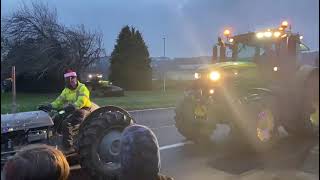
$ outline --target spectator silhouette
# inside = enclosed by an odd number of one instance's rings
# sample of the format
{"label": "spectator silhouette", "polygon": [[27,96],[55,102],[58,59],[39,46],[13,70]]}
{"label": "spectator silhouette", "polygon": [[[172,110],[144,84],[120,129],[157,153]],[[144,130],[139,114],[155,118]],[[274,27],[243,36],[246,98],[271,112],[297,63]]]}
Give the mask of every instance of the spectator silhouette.
{"label": "spectator silhouette", "polygon": [[3,171],[2,177],[6,180],[67,180],[70,170],[69,165],[65,157],[62,152],[55,148],[51,146],[45,145],[29,145],[24,148],[13,156],[10,160],[8,160],[4,166]]}
{"label": "spectator silhouette", "polygon": [[160,170],[160,154],[158,142],[156,137],[152,131],[148,128],[144,126],[140,125],[133,125],[126,128],[123,133],[121,139],[120,162],[121,163],[120,180],[174,180],[172,178],[159,174]]}

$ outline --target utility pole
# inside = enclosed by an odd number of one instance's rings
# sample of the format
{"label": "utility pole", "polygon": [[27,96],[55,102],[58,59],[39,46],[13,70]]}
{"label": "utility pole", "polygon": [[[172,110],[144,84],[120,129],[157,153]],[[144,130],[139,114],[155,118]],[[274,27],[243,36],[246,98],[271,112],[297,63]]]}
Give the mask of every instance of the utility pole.
{"label": "utility pole", "polygon": [[[163,90],[165,93],[166,89],[166,73],[164,70],[163,75]],[[164,35],[163,40],[163,56],[165,59],[165,41],[166,39]]]}

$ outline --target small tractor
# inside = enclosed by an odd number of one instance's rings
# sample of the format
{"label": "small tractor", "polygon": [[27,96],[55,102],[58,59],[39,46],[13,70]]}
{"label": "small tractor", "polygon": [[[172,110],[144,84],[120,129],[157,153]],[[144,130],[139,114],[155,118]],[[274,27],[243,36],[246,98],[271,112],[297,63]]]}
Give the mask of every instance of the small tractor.
{"label": "small tractor", "polygon": [[178,104],[175,110],[176,114],[175,119],[176,126],[179,132],[188,139],[197,142],[209,142],[217,124],[227,124],[230,128],[230,137],[238,142],[263,151],[270,148],[280,139],[282,127],[291,136],[318,137],[319,133],[319,67],[299,63],[300,53],[310,49],[302,43],[302,36],[291,31],[287,21],[283,21],[280,27],[256,32],[252,32],[231,36],[230,30],[224,30],[224,38],[218,38],[218,42],[213,49],[212,63],[199,68],[194,75],[194,81],[191,87],[185,90],[184,98]]}
{"label": "small tractor", "polygon": [[[70,166],[80,164],[83,169],[87,171],[90,176],[94,179],[113,179],[118,176],[120,166],[119,162],[120,146],[120,140],[121,134],[124,128],[135,122],[129,113],[120,107],[110,106],[99,107],[95,105],[92,111],[78,127],[74,131],[74,138],[75,140],[74,147],[76,151],[72,153],[65,154],[70,165]],[[53,146],[57,148],[61,147],[62,139],[60,121],[71,116],[63,110],[47,112],[39,110],[40,111],[22,112],[18,113],[1,115],[1,170],[6,161],[25,146],[31,144],[45,144]]]}
{"label": "small tractor", "polygon": [[90,90],[93,96],[100,97],[109,97],[113,96],[117,97],[124,96],[124,89],[120,87],[114,85],[113,86],[111,82],[104,80],[102,74],[90,74],[88,75],[88,79],[85,83],[86,85]]}

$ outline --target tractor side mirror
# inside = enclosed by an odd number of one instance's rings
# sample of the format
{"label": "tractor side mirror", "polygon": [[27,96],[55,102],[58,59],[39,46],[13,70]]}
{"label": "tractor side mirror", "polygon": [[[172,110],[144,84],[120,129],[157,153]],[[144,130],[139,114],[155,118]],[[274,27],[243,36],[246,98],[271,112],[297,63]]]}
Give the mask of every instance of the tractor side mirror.
{"label": "tractor side mirror", "polygon": [[216,46],[214,47],[213,52],[213,58],[217,59],[216,60],[217,62],[219,58],[219,62],[222,62],[226,60],[226,46],[222,39],[219,36],[218,38],[218,42]]}
{"label": "tractor side mirror", "polygon": [[298,42],[298,37],[296,36],[289,36],[288,39],[287,44],[288,42],[287,46],[288,50],[287,48],[288,52],[287,50],[289,56],[291,57],[295,57],[297,53],[297,45],[299,41]]}
{"label": "tractor side mirror", "polygon": [[218,47],[215,45],[213,48],[212,61],[212,63],[216,63],[218,60]]}

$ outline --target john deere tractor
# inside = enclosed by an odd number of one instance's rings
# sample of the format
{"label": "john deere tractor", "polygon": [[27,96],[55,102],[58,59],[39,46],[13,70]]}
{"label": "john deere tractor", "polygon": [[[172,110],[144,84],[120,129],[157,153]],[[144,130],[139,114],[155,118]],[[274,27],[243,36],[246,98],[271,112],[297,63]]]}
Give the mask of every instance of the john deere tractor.
{"label": "john deere tractor", "polygon": [[284,21],[280,27],[256,32],[250,32],[233,36],[228,29],[224,31],[225,38],[218,38],[218,42],[213,49],[212,64],[201,67],[195,72],[193,85],[186,90],[183,100],[177,105],[175,118],[176,126],[180,133],[188,139],[198,142],[208,141],[216,128],[216,124],[228,124],[231,130],[231,137],[261,150],[271,147],[279,137],[279,127],[283,127],[291,135],[318,137],[319,109],[319,68],[299,63],[300,53],[309,50],[302,42],[302,36],[297,33],[293,33],[288,26],[288,22]]}

